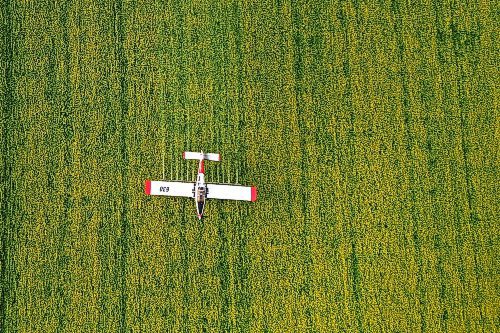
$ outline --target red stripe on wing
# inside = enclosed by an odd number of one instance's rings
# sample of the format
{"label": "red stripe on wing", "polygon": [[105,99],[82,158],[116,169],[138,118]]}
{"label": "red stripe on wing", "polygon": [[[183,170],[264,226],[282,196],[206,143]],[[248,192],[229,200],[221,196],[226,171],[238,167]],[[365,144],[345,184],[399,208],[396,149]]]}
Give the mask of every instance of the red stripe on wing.
{"label": "red stripe on wing", "polygon": [[151,182],[150,180],[146,180],[145,183],[145,193],[146,195],[150,195],[151,191]]}
{"label": "red stripe on wing", "polygon": [[251,201],[254,202],[256,201],[257,197],[257,190],[255,186],[251,188]]}

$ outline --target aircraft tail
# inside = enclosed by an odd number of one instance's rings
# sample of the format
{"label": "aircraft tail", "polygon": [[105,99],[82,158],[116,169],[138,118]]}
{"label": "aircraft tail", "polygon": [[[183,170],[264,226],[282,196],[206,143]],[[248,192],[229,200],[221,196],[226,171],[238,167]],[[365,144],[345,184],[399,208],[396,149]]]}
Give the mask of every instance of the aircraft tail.
{"label": "aircraft tail", "polygon": [[219,153],[210,153],[192,152],[183,152],[183,159],[192,159],[201,160],[199,159],[214,161],[220,161],[221,157]]}

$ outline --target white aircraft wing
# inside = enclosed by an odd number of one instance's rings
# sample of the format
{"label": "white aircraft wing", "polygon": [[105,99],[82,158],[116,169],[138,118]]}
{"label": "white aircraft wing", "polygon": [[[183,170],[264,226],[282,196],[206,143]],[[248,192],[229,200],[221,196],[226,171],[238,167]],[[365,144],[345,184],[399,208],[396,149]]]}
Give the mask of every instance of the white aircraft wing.
{"label": "white aircraft wing", "polygon": [[195,183],[185,182],[173,182],[157,181],[145,180],[145,194],[150,195],[178,196],[183,197],[189,197],[194,198]]}
{"label": "white aircraft wing", "polygon": [[207,199],[220,199],[237,200],[252,201],[252,202],[256,201],[257,196],[257,192],[256,187],[251,187],[235,185],[215,184],[206,184],[207,190]]}

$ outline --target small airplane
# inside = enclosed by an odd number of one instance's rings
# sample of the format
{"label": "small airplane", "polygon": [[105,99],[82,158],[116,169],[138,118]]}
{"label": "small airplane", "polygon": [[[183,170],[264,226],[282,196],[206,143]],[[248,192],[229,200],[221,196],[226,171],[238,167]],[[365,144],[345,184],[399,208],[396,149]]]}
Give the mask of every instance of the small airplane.
{"label": "small airplane", "polygon": [[183,159],[192,159],[199,160],[199,165],[197,179],[196,183],[191,182],[171,181],[157,181],[145,180],[145,195],[152,195],[175,196],[194,198],[196,203],[197,215],[201,221],[204,211],[205,203],[206,199],[221,199],[250,201],[255,202],[258,194],[255,186],[250,187],[237,185],[233,185],[209,183],[205,183],[204,160],[216,161],[220,161],[220,154],[216,153],[190,152],[183,152]]}

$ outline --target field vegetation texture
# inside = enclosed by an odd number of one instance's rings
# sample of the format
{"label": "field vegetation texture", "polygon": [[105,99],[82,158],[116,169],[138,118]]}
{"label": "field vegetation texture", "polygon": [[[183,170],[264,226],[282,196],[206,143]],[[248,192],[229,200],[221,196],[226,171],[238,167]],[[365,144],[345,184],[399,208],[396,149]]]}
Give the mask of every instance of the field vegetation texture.
{"label": "field vegetation texture", "polygon": [[[0,153],[0,332],[498,332],[500,328],[499,174],[498,5],[495,1],[339,1],[79,1],[6,1],[1,2]],[[144,179],[194,180],[197,162],[181,160],[183,150],[221,152],[222,162],[206,162],[207,180],[258,186],[257,203],[209,200],[203,222],[197,221],[194,202],[184,198],[147,197],[143,189]]]}

